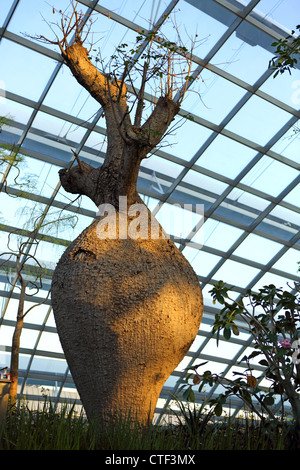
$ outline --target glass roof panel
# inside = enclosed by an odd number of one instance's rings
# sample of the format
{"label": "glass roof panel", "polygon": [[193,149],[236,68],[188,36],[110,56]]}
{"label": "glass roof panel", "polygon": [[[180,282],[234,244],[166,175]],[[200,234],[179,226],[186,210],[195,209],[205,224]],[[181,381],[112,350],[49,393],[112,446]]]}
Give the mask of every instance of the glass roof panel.
{"label": "glass roof panel", "polygon": [[2,347],[9,346],[11,346],[12,342],[12,337],[14,332],[14,328],[11,326],[1,325],[0,334],[0,343]]}
{"label": "glass roof panel", "polygon": [[[91,132],[87,139],[85,143],[85,146],[87,150],[92,150],[94,154],[94,156],[100,163],[100,159],[99,156],[102,155],[104,156],[103,152],[104,153],[105,153],[107,148],[106,136],[105,135],[100,133],[101,132],[92,131],[94,132]],[[89,153],[89,158],[91,158],[93,154]]]}
{"label": "glass roof panel", "polygon": [[295,188],[291,190],[288,194],[283,200],[284,201],[299,207],[300,195],[300,182]]}
{"label": "glass roof panel", "polygon": [[[1,102],[1,115],[8,117],[14,121],[26,125],[32,113],[32,109],[30,107],[11,100],[6,97]],[[21,131],[14,128],[14,123],[12,122],[9,127],[5,126],[3,127],[2,132],[5,130],[9,132],[9,136],[7,140],[8,143],[18,143],[18,137],[21,133]],[[12,137],[16,134],[16,138]]]}
{"label": "glass roof panel", "polygon": [[229,195],[215,210],[215,214],[219,217],[226,218],[228,222],[240,227],[244,228],[253,224],[254,224],[256,219],[261,216],[261,212],[269,205],[268,201],[245,191],[239,191],[238,189],[234,189]]}
{"label": "glass roof panel", "polygon": [[[214,314],[220,307],[213,303],[209,291],[215,281],[221,279],[234,286],[232,297],[237,299],[247,286],[261,287],[264,283],[272,282],[283,285],[296,279],[300,251],[299,230],[300,226],[298,170],[299,156],[299,71],[273,79],[268,63],[274,52],[270,45],[276,37],[285,37],[288,29],[295,27],[294,20],[297,4],[295,0],[260,1],[251,15],[243,19],[243,8],[251,2],[247,0],[217,0],[141,1],[123,0],[91,2],[78,0],[83,11],[94,4],[112,10],[111,16],[93,14],[92,37],[96,45],[92,49],[94,64],[99,50],[107,65],[119,42],[134,43],[139,30],[157,20],[167,6],[174,7],[177,28],[185,43],[190,44],[189,36],[198,33],[199,47],[195,50],[194,67],[204,67],[198,80],[193,83],[183,102],[181,113],[173,122],[172,131],[142,164],[138,181],[138,191],[144,201],[178,239],[177,244],[194,268],[203,287],[205,309],[200,331],[189,353],[166,383],[160,403],[168,405],[167,391],[174,390],[183,366],[190,363],[199,363],[196,352],[211,354],[210,368],[221,373],[250,338],[244,333],[217,351],[215,339],[210,337]],[[5,126],[0,134],[0,143],[19,142],[24,159],[21,178],[32,180],[20,200],[1,192],[1,246],[6,247],[10,227],[30,229],[33,225],[33,217],[45,210],[48,240],[40,243],[37,254],[47,271],[42,291],[25,304],[30,307],[39,298],[45,298],[51,283],[49,276],[58,258],[72,239],[93,220],[97,209],[89,199],[68,193],[59,185],[58,169],[68,167],[73,161],[72,149],[77,149],[81,159],[95,166],[103,164],[106,148],[106,120],[98,118],[99,105],[76,81],[61,60],[56,62],[58,47],[42,43],[31,37],[36,34],[53,35],[46,21],[54,28],[59,16],[52,8],[63,9],[69,7],[69,0],[38,1],[34,0],[20,0],[0,41],[0,58],[5,67],[0,70],[0,115],[11,115],[15,120],[11,127]],[[23,391],[41,396],[38,386],[48,384],[55,396],[62,397],[71,389],[73,398],[79,399],[70,374],[65,382],[66,363],[58,338],[53,314],[48,303],[30,311],[24,330],[23,344],[32,354],[20,354]],[[18,291],[13,289],[13,297],[9,298],[10,286],[2,269],[0,280],[2,317],[0,321],[0,361],[8,365]],[[194,209],[198,203],[204,208],[204,223],[196,234],[190,233],[196,224],[203,222],[202,214],[196,214],[186,208],[187,203]],[[161,30],[173,41],[178,32],[170,21],[166,21]],[[77,225],[53,223],[63,207],[62,215],[77,220]],[[4,1],[0,13],[0,24],[4,21],[13,1]],[[16,171],[8,173],[8,191],[14,193]],[[146,91],[150,93],[147,110],[156,90],[149,86]],[[18,236],[11,235],[11,248],[17,248]],[[182,238],[190,235],[191,242]],[[55,387],[55,380],[63,387]],[[12,269],[10,279],[16,275]]]}
{"label": "glass roof panel", "polygon": [[256,152],[248,147],[230,139],[220,134],[211,144],[208,148],[200,157],[195,164],[221,174],[230,178],[234,179],[252,159],[255,156]]}
{"label": "glass roof panel", "polygon": [[292,239],[299,234],[299,216],[294,212],[284,208],[280,206],[278,206],[271,211],[267,217],[257,226],[257,230],[276,238],[277,237],[281,241],[288,241]]}
{"label": "glass roof panel", "polygon": [[55,109],[79,118],[81,121],[91,121],[101,106],[86,90],[75,81],[69,70],[65,65],[59,71],[48,92],[43,103],[48,106]]}
{"label": "glass roof panel", "polygon": [[[213,73],[206,68],[201,73],[200,78],[201,82],[199,86],[199,96],[192,93],[187,94],[184,103],[185,108],[190,107],[195,114],[215,124],[220,124],[227,115],[245,94],[245,90],[237,86],[224,78]],[[219,106],[221,102],[223,106]]]}
{"label": "glass roof panel", "polygon": [[61,209],[55,208],[50,209],[48,212],[44,222],[45,224],[45,228],[44,233],[51,236],[71,241],[79,235],[82,231],[84,229],[92,223],[93,218],[80,213],[80,206],[76,212],[68,211],[66,207],[63,211]]}
{"label": "glass roof panel", "polygon": [[171,153],[180,158],[186,161],[190,161],[201,146],[212,133],[210,129],[204,127],[188,119],[183,119],[180,117],[175,117],[171,128],[171,132],[167,134],[162,142],[161,149]]}
{"label": "glass roof panel", "polygon": [[2,202],[1,207],[2,216],[4,220],[7,225],[26,228],[28,230],[32,230],[34,226],[34,222],[42,213],[45,208],[45,205],[36,201],[23,198],[12,197],[7,194],[2,193],[1,198]]}
{"label": "glass roof panel", "polygon": [[290,129],[275,143],[271,149],[272,150],[300,164],[299,140],[299,121]]}
{"label": "glass roof panel", "polygon": [[[241,181],[243,183],[251,187],[267,193],[275,197],[279,195],[285,187],[289,185],[299,174],[297,170],[286,165],[267,156],[263,156]],[[272,183],[276,180],[276,185]],[[280,173],[280,179],[277,177]]]}
{"label": "glass roof panel", "polygon": [[270,45],[275,40],[260,30],[259,34],[253,25],[242,23],[228,39],[213,58],[213,64],[247,83],[253,85],[266,70],[266,66],[274,54],[265,49],[266,44]]}
{"label": "glass roof panel", "polygon": [[300,89],[299,85],[300,83],[300,69],[295,69],[292,74],[278,74],[275,79],[273,75],[261,86],[260,90],[272,96],[295,109],[299,111],[300,97],[299,91]]}
{"label": "glass roof panel", "polygon": [[[178,176],[182,170],[181,166],[171,161],[162,158],[156,155],[152,155],[148,158],[143,160],[141,166],[141,172],[140,177],[138,182],[140,189],[142,185],[143,187],[149,189],[155,193],[159,195],[165,194],[167,190],[173,182]],[[143,169],[146,172],[143,175]]]}
{"label": "glass roof panel", "polygon": [[252,290],[256,291],[266,285],[274,284],[278,289],[279,288],[289,291],[292,289],[292,283],[287,281],[289,280],[286,277],[275,274],[270,272],[268,272],[261,277],[257,283],[253,285]]}
{"label": "glass roof panel", "polygon": [[229,284],[242,288],[246,288],[252,280],[259,272],[259,270],[250,266],[243,264],[230,260],[226,260],[224,264],[220,268],[214,275],[214,279],[218,280],[222,280]]}
{"label": "glass roof panel", "polygon": [[[30,312],[30,316],[28,315],[27,319],[31,324],[35,324],[39,325],[43,324],[44,320],[50,306],[44,304],[37,307],[32,308]],[[5,320],[11,320],[15,321],[16,317],[16,313],[18,306],[18,300],[13,298],[8,301],[8,306],[5,312]],[[37,303],[33,302],[25,301],[24,306],[24,311],[26,311]],[[11,288],[10,284],[8,288]],[[17,290],[15,288],[15,293]]]}
{"label": "glass roof panel", "polygon": [[0,25],[2,25],[6,19],[7,16],[13,4],[13,0],[7,0],[6,2],[2,2],[0,13]]}
{"label": "glass roof panel", "polygon": [[162,226],[167,233],[174,236],[178,239],[187,238],[188,235],[201,220],[201,214],[198,214],[192,211],[192,205],[190,208],[182,206],[179,204],[174,204],[164,203],[159,209],[156,215],[156,218]]}
{"label": "glass roof panel", "polygon": [[237,211],[239,208],[241,213],[243,213],[243,209],[246,216],[247,210],[252,213],[250,215],[254,216],[265,210],[269,203],[267,200],[253,194],[247,191],[238,188],[234,188],[229,195],[228,200],[232,202],[237,208]]}
{"label": "glass roof panel", "polygon": [[257,235],[252,233],[248,235],[245,239],[234,252],[233,254],[253,261],[257,261],[258,263],[265,264],[270,261],[281,248],[280,244]]}
{"label": "glass roof panel", "polygon": [[110,0],[99,0],[98,3],[101,6],[105,7],[110,10],[119,15],[121,15],[127,19],[136,23],[145,28],[150,29],[151,25],[156,23],[156,22],[163,12],[165,6],[165,2],[138,2],[135,0],[129,0],[120,2],[118,5],[114,5]]}
{"label": "glass roof panel", "polygon": [[[221,6],[214,2],[208,2],[201,0],[187,0],[185,1],[180,1],[175,10],[176,23],[178,24],[179,30],[183,41],[190,43],[190,37],[197,32],[200,42],[195,52],[197,56],[204,58],[217,41],[222,37],[228,26],[232,24],[236,16]],[[162,28],[163,33],[167,34],[171,41],[177,37],[177,32],[175,28],[166,23]]]}
{"label": "glass roof panel", "polygon": [[22,331],[21,337],[20,340],[20,348],[32,348],[33,344],[35,344],[39,334],[39,331],[33,330],[34,329],[29,329],[24,327]]}
{"label": "glass roof panel", "polygon": [[243,137],[263,146],[267,144],[274,134],[279,131],[284,124],[290,119],[290,115],[286,112],[265,101],[257,96],[252,96],[242,108],[233,118],[226,127],[227,129],[240,135]]}
{"label": "glass roof panel", "polygon": [[191,247],[185,247],[183,251],[184,256],[186,257],[194,269],[196,273],[201,276],[208,276],[212,269],[213,269],[220,259],[220,257],[206,252],[202,250],[197,250]]}
{"label": "glass roof panel", "polygon": [[[209,360],[209,363],[205,365],[205,369],[201,368],[199,368],[199,372],[207,370],[213,371],[213,373],[219,374],[223,372],[224,368],[224,364],[217,362],[217,358],[213,358],[215,357],[213,355],[211,360]],[[192,365],[194,366],[198,364],[199,364],[199,359],[196,359],[193,363]],[[216,349],[217,347],[216,342],[214,338],[213,342]],[[210,390],[209,385],[207,388],[208,392]]]}
{"label": "glass roof panel", "polygon": [[67,144],[67,140],[72,142],[79,143],[82,139],[86,131],[85,129],[74,124],[53,116],[49,114],[39,111],[36,116],[32,125],[34,129],[35,128],[44,131],[46,137]]}
{"label": "glass roof panel", "polygon": [[[43,35],[47,37],[52,37],[52,33],[51,29],[58,16],[53,13],[53,8],[56,10],[62,10],[67,13],[70,9],[70,4],[69,0],[51,0],[51,4],[47,2],[41,2],[38,0],[20,0],[13,16],[9,24],[9,30],[21,36],[25,36],[29,35],[32,41],[37,42],[35,36]],[[58,47],[45,43],[44,46],[59,50]]]}
{"label": "glass roof panel", "polygon": [[192,352],[196,352],[201,346],[205,340],[205,337],[202,337],[199,335],[198,334],[190,347],[190,351]]}
{"label": "glass roof panel", "polygon": [[[32,308],[32,309],[28,315],[28,320],[30,320],[30,324],[42,325],[44,323],[46,315],[48,314],[49,310],[49,305],[44,304],[37,307],[35,302],[32,302],[26,301],[24,307],[25,307],[25,311],[29,309],[30,308]],[[14,314],[14,318],[13,318],[15,321],[15,311]],[[39,296],[41,292],[42,291],[39,291]],[[33,309],[32,307],[35,305]]]}
{"label": "glass roof panel", "polygon": [[300,251],[292,248],[290,248],[273,266],[273,268],[278,269],[282,271],[288,272],[296,274],[297,271],[299,266],[297,262],[300,262]]}
{"label": "glass roof panel", "polygon": [[10,58],[14,57],[15,63],[18,64],[18,70],[22,71],[21,74],[22,79],[20,79],[20,72],[11,73],[10,67],[4,67],[1,71],[1,79],[5,84],[6,91],[10,91],[16,94],[26,96],[26,98],[38,101],[49,78],[53,71],[56,63],[51,59],[35,52],[27,48],[2,38],[0,46],[0,61],[2,64],[10,62]]}
{"label": "glass roof panel", "polygon": [[47,371],[51,373],[51,372],[57,374],[61,373],[65,373],[67,366],[67,365],[66,361],[57,359],[43,357],[39,356],[36,354],[33,359],[30,369],[30,371],[42,371],[40,372]]}
{"label": "glass roof panel", "polygon": [[[217,220],[211,218],[204,222],[203,231],[204,245],[215,248],[221,250],[225,252],[231,248],[231,247],[236,241],[243,233],[242,229],[221,222]],[[193,239],[193,241],[196,241],[196,235]]]}
{"label": "glass roof panel", "polygon": [[39,341],[38,346],[37,346],[39,351],[43,351],[56,352],[63,353],[63,351],[60,343],[57,334],[48,332],[43,332]]}
{"label": "glass roof panel", "polygon": [[93,211],[93,213],[97,213],[97,208],[93,201],[92,201],[86,196],[82,196],[79,198],[75,195],[69,194],[71,193],[66,192],[62,186],[60,186],[59,190],[56,195],[55,200],[55,201],[62,202],[67,205],[71,204],[76,207]]}
{"label": "glass roof panel", "polygon": [[[4,309],[4,304],[3,306],[2,317],[5,317],[6,320],[15,320],[16,311],[18,304],[18,300],[16,299],[10,299],[10,300],[7,304],[6,309]],[[8,283],[7,282],[7,287],[8,291],[14,290],[13,289],[10,283]],[[10,280],[11,283],[12,279],[11,276],[7,273],[8,277]]]}
{"label": "glass roof panel", "polygon": [[[291,210],[278,205],[270,212],[270,216],[274,215],[273,216],[277,217],[283,221],[287,227],[291,224],[295,227],[300,225],[300,213]],[[299,203],[298,206],[299,208]]]}
{"label": "glass roof panel", "polygon": [[40,264],[46,266],[50,269],[54,270],[57,263],[66,248],[65,246],[42,241],[40,241],[35,252],[35,257],[39,260]]}
{"label": "glass roof panel", "polygon": [[[231,359],[236,356],[241,347],[242,346],[238,344],[234,344],[227,341],[222,341],[221,339],[216,347],[216,341],[209,341],[204,347],[201,351],[201,354],[209,355],[223,358],[226,357]],[[209,368],[209,364],[205,367]]]}
{"label": "glass roof panel", "polygon": [[46,325],[48,327],[56,327],[55,319],[54,318],[53,311],[51,311],[47,320]]}
{"label": "glass roof panel", "polygon": [[[2,252],[8,251],[7,249],[8,245],[11,251],[18,251],[20,243],[24,242],[28,239],[26,237],[22,237],[19,235],[15,233],[9,229],[6,230],[8,231],[0,231],[0,239],[2,248]],[[1,224],[2,222],[5,227],[6,221],[1,218]],[[2,260],[6,257],[5,256],[1,256]],[[0,216],[1,216],[1,212],[0,211]],[[5,278],[6,280],[6,276],[5,274]]]}
{"label": "glass roof panel", "polygon": [[[91,56],[92,60],[95,65],[99,65],[95,58],[101,59],[105,72],[108,72],[112,61],[112,57],[115,53],[117,47],[121,44],[126,44],[131,47],[136,45],[136,38],[138,34],[138,31],[127,28],[127,23],[125,19],[121,22],[117,22],[113,21],[110,15],[103,14],[99,15],[96,12],[92,17],[92,24],[89,36],[86,42],[86,47],[89,49],[92,45]],[[82,7],[83,11],[87,11],[85,7]]]}
{"label": "glass roof panel", "polygon": [[[7,184],[11,187],[18,188],[21,184],[24,190],[33,192],[35,194],[41,194],[42,196],[49,197],[51,196],[59,180],[58,175],[59,167],[43,161],[24,156],[22,164],[19,168],[21,171],[20,177],[17,178],[17,169],[12,169],[9,173],[7,179]],[[23,176],[26,172],[26,178]]]}
{"label": "glass roof panel", "polygon": [[275,22],[287,28],[292,29],[296,27],[295,20],[295,13],[299,6],[297,0],[283,0],[275,2],[272,0],[260,0],[260,1],[255,8],[254,11],[260,13],[262,17]]}
{"label": "glass roof panel", "polygon": [[227,185],[220,181],[218,181],[199,172],[198,171],[190,170],[187,174],[182,181],[190,184],[196,187],[199,190],[200,194],[202,190],[210,191],[212,193],[217,194],[221,194],[226,189]]}

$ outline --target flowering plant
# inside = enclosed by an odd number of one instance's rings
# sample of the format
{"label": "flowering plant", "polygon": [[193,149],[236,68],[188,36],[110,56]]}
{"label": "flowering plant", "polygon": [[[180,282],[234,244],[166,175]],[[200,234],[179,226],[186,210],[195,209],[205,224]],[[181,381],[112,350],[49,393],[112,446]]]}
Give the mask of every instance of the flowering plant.
{"label": "flowering plant", "polygon": [[[229,396],[234,395],[242,399],[245,404],[263,421],[267,417],[274,420],[281,412],[282,419],[285,413],[284,408],[285,400],[290,403],[296,427],[300,430],[300,335],[300,285],[295,282],[290,291],[277,288],[272,284],[265,286],[256,293],[247,290],[247,295],[238,300],[230,298],[230,288],[222,281],[218,281],[210,292],[214,303],[218,302],[223,307],[215,316],[212,330],[215,335],[218,343],[222,332],[225,340],[229,340],[232,334],[238,336],[242,329],[251,335],[253,350],[250,354],[242,357],[240,363],[248,365],[244,372],[234,372],[235,379],[230,379],[221,374],[214,374],[210,371],[200,372],[200,367],[207,363],[197,364],[189,369],[190,373],[185,377],[185,382],[180,389],[183,393],[183,399],[194,400],[194,387],[199,385],[198,392],[202,390],[205,384],[214,387],[221,384],[224,390],[218,397],[209,400],[217,415],[221,415],[223,406]],[[255,356],[259,358],[259,366],[255,368],[251,363]],[[270,383],[269,387],[259,385],[263,379]],[[255,371],[262,369],[261,376],[255,376]],[[277,397],[277,406],[275,407]]]}

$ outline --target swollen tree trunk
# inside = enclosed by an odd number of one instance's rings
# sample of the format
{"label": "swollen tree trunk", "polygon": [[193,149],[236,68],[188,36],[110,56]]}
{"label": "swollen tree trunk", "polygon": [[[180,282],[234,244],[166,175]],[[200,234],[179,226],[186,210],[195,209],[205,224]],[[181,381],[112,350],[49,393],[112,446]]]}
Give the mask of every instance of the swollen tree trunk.
{"label": "swollen tree trunk", "polygon": [[97,417],[115,412],[132,415],[142,422],[151,419],[163,384],[187,352],[199,329],[201,306],[201,297],[198,280],[185,259],[171,241],[165,238],[158,240],[103,240],[97,236],[97,220],[83,232],[67,250],[62,257],[54,275],[52,287],[54,312],[58,330],[70,369],[87,413],[89,417]]}
{"label": "swollen tree trunk", "polygon": [[112,83],[91,64],[86,50],[79,40],[66,48],[63,55],[74,76],[104,108],[107,126],[108,145],[105,163],[99,168],[93,168],[84,162],[68,170],[60,170],[60,180],[66,191],[89,196],[99,208],[99,216],[65,251],[54,272],[51,290],[53,310],[61,343],[76,386],[89,419],[104,421],[116,413],[123,416],[130,416],[142,424],[152,420],[154,410],[163,384],[186,354],[198,331],[203,310],[201,289],[196,275],[182,254],[159,225],[137,194],[136,184],[141,160],[157,145],[179,109],[177,104],[165,97],[159,99],[154,110],[146,122],[138,128],[131,124],[126,101],[126,85],[119,82]]}

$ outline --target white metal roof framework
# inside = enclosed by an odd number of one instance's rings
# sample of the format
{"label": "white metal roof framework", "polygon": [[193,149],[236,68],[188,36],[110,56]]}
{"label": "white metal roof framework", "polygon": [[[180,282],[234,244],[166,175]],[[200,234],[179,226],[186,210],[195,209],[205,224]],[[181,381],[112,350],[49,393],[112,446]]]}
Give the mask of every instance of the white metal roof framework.
{"label": "white metal roof framework", "polygon": [[[219,348],[211,334],[211,327],[217,306],[213,305],[208,292],[215,281],[222,279],[235,286],[236,297],[248,288],[255,289],[270,282],[286,288],[286,282],[299,281],[296,262],[300,260],[299,217],[299,138],[294,130],[300,117],[300,70],[273,79],[268,63],[273,55],[272,42],[286,36],[295,25],[296,0],[282,0],[274,3],[267,0],[174,0],[167,2],[80,0],[82,10],[100,13],[95,37],[101,36],[104,56],[128,36],[135,38],[136,31],[147,27],[149,17],[164,28],[164,15],[175,10],[179,22],[187,29],[197,27],[199,36],[206,38],[199,48],[194,60],[200,76],[200,96],[191,92],[184,101],[180,114],[191,116],[171,139],[172,145],[160,148],[142,165],[138,185],[140,193],[153,212],[162,220],[175,204],[203,204],[205,214],[204,225],[195,233],[192,220],[185,213],[184,226],[176,226],[172,235],[181,238],[178,245],[194,267],[204,291],[205,312],[199,333],[186,357],[166,382],[157,405],[157,414],[167,409],[172,393],[176,393],[184,368],[201,359],[210,361],[210,370],[230,374],[251,343],[249,336],[242,334],[228,342],[221,341]],[[47,215],[68,205],[68,213],[78,215],[76,228],[48,234],[40,244],[39,258],[47,266],[43,288],[36,297],[28,297],[28,306],[46,297],[51,281],[51,274],[56,262],[70,240],[92,221],[96,211],[88,200],[82,199],[80,208],[59,185],[58,168],[72,166],[74,158],[71,148],[83,159],[93,165],[102,164],[105,147],[105,129],[98,105],[75,82],[56,49],[33,39],[34,34],[47,34],[41,13],[47,18],[52,14],[52,4],[56,9],[67,8],[68,0],[54,0],[50,3],[33,0],[2,0],[0,16],[0,115],[11,115],[14,120],[13,126],[2,129],[0,143],[16,143],[24,154],[27,174],[33,174],[37,182],[33,190],[25,190],[21,199],[12,197],[16,192],[13,176],[8,176],[7,194],[1,191],[1,251],[5,250],[8,233],[20,229],[25,238],[31,227],[24,227],[24,208],[39,210]],[[58,401],[71,396],[80,403],[59,342],[49,299],[27,316],[21,339],[19,392],[33,401],[41,396],[41,387],[51,389],[52,397]],[[10,349],[19,291],[7,282],[6,274],[2,273],[0,280],[1,309],[0,326],[0,364],[9,365]],[[233,401],[231,405],[238,411],[242,403]]]}

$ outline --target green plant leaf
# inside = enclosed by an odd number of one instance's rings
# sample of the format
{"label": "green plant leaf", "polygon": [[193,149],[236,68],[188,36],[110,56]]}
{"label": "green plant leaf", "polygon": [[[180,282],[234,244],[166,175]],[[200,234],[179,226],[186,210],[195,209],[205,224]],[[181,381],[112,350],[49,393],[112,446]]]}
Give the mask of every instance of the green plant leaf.
{"label": "green plant leaf", "polygon": [[267,406],[272,406],[274,403],[274,399],[273,397],[268,395],[268,396],[265,397],[263,401],[263,403]]}
{"label": "green plant leaf", "polygon": [[259,361],[259,365],[260,364],[264,366],[268,366],[269,365],[266,359],[263,359]]}
{"label": "green plant leaf", "polygon": [[214,411],[217,417],[221,416],[223,408],[222,409],[222,405],[223,404],[219,403],[215,406]]}
{"label": "green plant leaf", "polygon": [[224,332],[223,334],[225,339],[228,340],[231,338],[231,331],[230,327],[226,327],[224,328]]}
{"label": "green plant leaf", "polygon": [[237,326],[235,325],[232,326],[232,330],[234,334],[234,335],[238,336],[239,334],[239,330]]}

